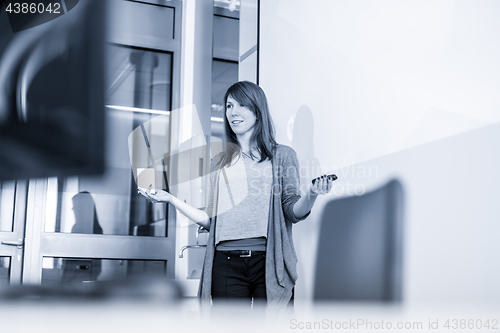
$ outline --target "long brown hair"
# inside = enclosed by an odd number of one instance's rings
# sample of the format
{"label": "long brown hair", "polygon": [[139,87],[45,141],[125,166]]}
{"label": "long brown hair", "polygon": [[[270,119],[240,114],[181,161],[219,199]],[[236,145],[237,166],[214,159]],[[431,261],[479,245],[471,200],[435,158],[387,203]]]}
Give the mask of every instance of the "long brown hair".
{"label": "long brown hair", "polygon": [[[257,119],[256,120],[254,130],[250,140],[250,148],[255,147],[260,156],[259,163],[267,159],[272,160],[274,148],[277,144],[275,140],[275,128],[272,119],[270,115],[266,96],[262,89],[257,85],[248,81],[241,81],[232,85],[227,91],[224,97],[224,122],[226,133],[226,143],[224,151],[224,155],[221,161],[221,166],[223,167],[231,163],[234,158],[239,155],[241,148],[238,142],[236,134],[232,130],[226,117],[227,101],[229,96],[246,107],[253,112]],[[251,157],[255,158],[251,150]]]}

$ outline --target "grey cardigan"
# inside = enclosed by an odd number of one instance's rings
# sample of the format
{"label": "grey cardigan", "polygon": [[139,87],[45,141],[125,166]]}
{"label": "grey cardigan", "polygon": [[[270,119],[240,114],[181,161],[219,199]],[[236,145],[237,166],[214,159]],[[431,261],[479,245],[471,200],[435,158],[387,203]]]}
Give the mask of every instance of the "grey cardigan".
{"label": "grey cardigan", "polygon": [[[309,211],[304,217],[297,219],[293,212],[293,206],[300,198],[300,189],[299,166],[296,152],[290,147],[278,144],[275,148],[272,162],[273,178],[269,210],[269,219],[267,237],[265,274],[268,305],[280,308],[286,306],[291,298],[293,288],[297,279],[297,258],[293,244],[292,229],[292,224],[304,219],[311,213]],[[202,303],[209,304],[211,299],[212,271],[215,248],[216,211],[220,171],[212,173],[210,196],[208,200],[207,213],[210,218],[210,229],[199,288],[198,295],[201,299]]]}

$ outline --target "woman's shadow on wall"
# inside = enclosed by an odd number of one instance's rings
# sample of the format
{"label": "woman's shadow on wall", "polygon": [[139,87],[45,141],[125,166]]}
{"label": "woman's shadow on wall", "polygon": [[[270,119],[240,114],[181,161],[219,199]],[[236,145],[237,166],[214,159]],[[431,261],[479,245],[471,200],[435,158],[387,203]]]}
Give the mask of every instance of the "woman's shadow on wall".
{"label": "woman's shadow on wall", "polygon": [[298,110],[294,117],[293,122],[288,126],[292,126],[292,138],[291,136],[292,146],[297,154],[300,166],[299,175],[300,173],[301,188],[303,192],[307,189],[306,185],[310,182],[313,177],[320,175],[321,171],[320,163],[314,156],[314,118],[309,106],[302,105]]}
{"label": "woman's shadow on wall", "polygon": [[[289,124],[288,133],[291,134],[291,146],[296,151],[300,166],[299,171],[302,196],[305,194],[308,188],[308,183],[315,177],[321,175],[321,167],[319,161],[314,155],[314,120],[313,113],[307,105],[303,105],[297,111],[293,119]],[[318,222],[308,221],[306,219],[305,223],[300,223],[295,226],[296,231],[295,234],[300,234],[300,237],[296,237],[294,241],[296,245],[301,250],[297,253],[300,262],[305,264],[298,266],[299,272],[299,276],[303,276],[304,280],[298,282],[304,284],[297,290],[303,290],[305,294],[311,294],[312,282],[314,275],[313,267],[310,267],[312,261],[308,258],[314,258],[315,248],[309,244],[315,244],[317,236],[317,231],[319,227]]]}

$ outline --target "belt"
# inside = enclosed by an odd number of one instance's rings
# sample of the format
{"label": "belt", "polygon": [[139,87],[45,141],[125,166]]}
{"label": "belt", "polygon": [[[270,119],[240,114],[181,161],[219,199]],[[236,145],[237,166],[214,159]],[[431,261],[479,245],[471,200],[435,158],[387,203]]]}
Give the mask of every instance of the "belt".
{"label": "belt", "polygon": [[231,251],[216,251],[218,252],[228,256],[250,257],[257,255],[261,255],[266,253],[266,251],[262,251],[246,250],[233,250]]}

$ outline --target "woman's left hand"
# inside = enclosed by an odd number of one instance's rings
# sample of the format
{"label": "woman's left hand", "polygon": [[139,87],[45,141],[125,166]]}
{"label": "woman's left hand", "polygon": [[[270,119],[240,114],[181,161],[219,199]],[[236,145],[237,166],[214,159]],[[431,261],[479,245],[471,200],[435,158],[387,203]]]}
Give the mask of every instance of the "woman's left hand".
{"label": "woman's left hand", "polygon": [[323,195],[328,193],[331,191],[333,183],[333,179],[329,177],[327,176],[329,175],[325,175],[318,177],[314,183],[315,184],[310,184],[309,189],[309,193],[312,195]]}

